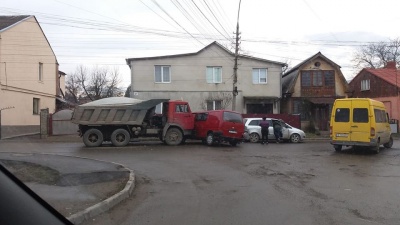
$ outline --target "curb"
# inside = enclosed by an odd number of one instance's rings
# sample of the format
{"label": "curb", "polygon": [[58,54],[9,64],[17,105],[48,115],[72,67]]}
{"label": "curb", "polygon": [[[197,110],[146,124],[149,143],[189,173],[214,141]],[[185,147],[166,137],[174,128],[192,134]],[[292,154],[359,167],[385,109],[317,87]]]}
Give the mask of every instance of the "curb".
{"label": "curb", "polygon": [[[116,163],[112,162],[107,163],[112,163],[121,166],[125,169],[129,171],[129,179],[126,184],[123,190],[104,200],[94,205],[89,207],[82,211],[74,214],[66,218],[70,221],[75,224],[79,224],[105,212],[124,200],[130,197],[135,187],[135,176],[134,171],[130,169],[121,164]],[[90,158],[78,157],[76,158],[81,158],[88,159]],[[98,160],[96,161],[102,161]]]}
{"label": "curb", "polygon": [[40,134],[38,131],[37,133],[35,132],[36,133],[31,133],[16,135],[4,137],[3,136],[0,140],[10,139],[14,138],[27,136],[40,135]]}

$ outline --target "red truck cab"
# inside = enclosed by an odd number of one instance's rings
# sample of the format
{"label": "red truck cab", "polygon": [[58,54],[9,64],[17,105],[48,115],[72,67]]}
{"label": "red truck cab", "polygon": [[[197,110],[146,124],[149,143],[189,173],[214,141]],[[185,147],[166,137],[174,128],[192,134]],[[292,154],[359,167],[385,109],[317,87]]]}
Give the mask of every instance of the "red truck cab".
{"label": "red truck cab", "polygon": [[240,113],[224,110],[216,110],[212,111],[198,112],[194,113],[195,117],[194,124],[194,135],[196,139],[200,139],[208,145],[213,145],[213,144],[226,142],[234,146],[243,141],[244,128],[243,119]]}

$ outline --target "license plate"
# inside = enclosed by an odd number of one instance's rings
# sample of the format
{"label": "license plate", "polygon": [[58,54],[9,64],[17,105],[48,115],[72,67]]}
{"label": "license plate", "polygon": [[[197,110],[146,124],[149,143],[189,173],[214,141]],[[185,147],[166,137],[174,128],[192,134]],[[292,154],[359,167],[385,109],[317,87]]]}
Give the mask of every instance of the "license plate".
{"label": "license plate", "polygon": [[348,137],[348,134],[339,133],[335,135],[337,136],[335,137]]}
{"label": "license plate", "polygon": [[229,133],[231,133],[236,134],[237,132],[233,130],[230,130]]}

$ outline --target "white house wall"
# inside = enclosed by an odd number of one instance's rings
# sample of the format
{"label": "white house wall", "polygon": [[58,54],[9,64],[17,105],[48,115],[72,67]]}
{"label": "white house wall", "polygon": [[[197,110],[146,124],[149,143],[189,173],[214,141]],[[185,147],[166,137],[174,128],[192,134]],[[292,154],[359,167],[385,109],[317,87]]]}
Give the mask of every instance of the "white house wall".
{"label": "white house wall", "polygon": [[[233,75],[234,57],[219,47],[215,46],[211,46],[202,51],[198,54],[187,55],[176,57],[167,57],[140,59],[136,59],[130,62],[131,70],[132,88],[131,97],[141,99],[163,98],[176,99],[183,99],[189,102],[194,111],[203,110],[202,103],[205,99],[209,99],[222,93],[231,95],[233,88]],[[239,61],[238,72],[238,89],[239,93],[236,103],[236,111],[245,113],[245,103],[243,97],[278,98],[281,96],[281,65],[264,61],[245,58],[241,57]],[[154,65],[163,65],[170,66],[171,83],[154,83]],[[216,84],[211,84],[206,82],[206,66],[218,66],[222,67],[222,83]],[[268,68],[268,79],[267,84],[252,84],[252,68]],[[232,109],[230,105],[227,109]]]}

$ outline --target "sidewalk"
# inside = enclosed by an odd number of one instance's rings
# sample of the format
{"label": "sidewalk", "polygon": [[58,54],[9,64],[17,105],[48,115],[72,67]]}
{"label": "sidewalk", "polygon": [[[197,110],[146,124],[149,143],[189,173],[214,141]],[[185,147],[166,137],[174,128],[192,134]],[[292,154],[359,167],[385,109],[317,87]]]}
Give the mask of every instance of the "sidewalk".
{"label": "sidewalk", "polygon": [[121,165],[117,164],[84,158],[57,155],[43,154],[32,154],[0,153],[0,161],[9,170],[35,192],[73,223],[78,224],[101,213],[106,211],[126,198],[128,198],[134,189],[134,175],[131,170]]}

